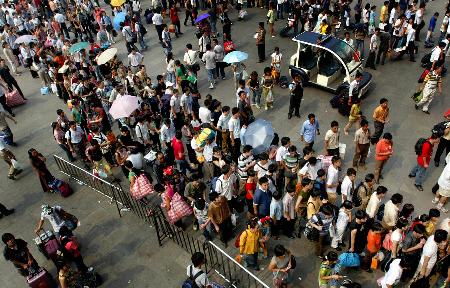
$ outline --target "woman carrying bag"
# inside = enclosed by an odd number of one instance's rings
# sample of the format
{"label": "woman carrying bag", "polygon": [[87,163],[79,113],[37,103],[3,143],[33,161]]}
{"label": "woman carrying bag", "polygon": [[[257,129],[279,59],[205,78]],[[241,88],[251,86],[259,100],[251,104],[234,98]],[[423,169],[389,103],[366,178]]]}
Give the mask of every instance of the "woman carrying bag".
{"label": "woman carrying bag", "polygon": [[286,249],[283,245],[279,244],[274,247],[274,254],[268,267],[272,271],[273,275],[273,283],[276,288],[283,287],[292,287],[289,285],[294,280],[292,275],[296,265],[295,257],[291,253],[290,251]]}

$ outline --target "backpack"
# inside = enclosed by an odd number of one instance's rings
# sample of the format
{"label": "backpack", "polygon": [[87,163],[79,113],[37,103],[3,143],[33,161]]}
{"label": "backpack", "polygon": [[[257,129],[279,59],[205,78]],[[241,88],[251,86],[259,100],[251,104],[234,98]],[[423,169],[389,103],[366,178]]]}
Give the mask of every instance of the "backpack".
{"label": "backpack", "polygon": [[216,191],[217,181],[222,181],[218,179],[220,178],[218,177],[213,177],[211,180],[210,194],[211,192],[215,192]]}
{"label": "backpack", "polygon": [[423,147],[426,142],[427,142],[431,145],[427,139],[423,138],[419,138],[416,143],[414,147],[414,148],[416,155],[421,155],[422,153]]}
{"label": "backpack", "polygon": [[181,287],[184,288],[199,288],[195,281],[198,277],[204,273],[205,272],[201,270],[194,275],[192,275],[192,271],[193,269],[191,265],[190,267],[190,276],[183,282]]}
{"label": "backpack", "polygon": [[236,248],[240,248],[241,245],[240,240],[241,235],[246,231],[244,229],[244,231],[238,234],[234,244]]}
{"label": "backpack", "polygon": [[280,86],[280,87],[284,89],[287,88],[289,83],[288,82],[288,78],[285,76],[281,76],[279,80]]}
{"label": "backpack", "polygon": [[362,202],[362,200],[358,192],[360,187],[364,187],[365,193],[367,193],[367,189],[364,185],[362,181],[356,188],[353,192],[351,201],[353,202],[354,207],[358,207],[361,206]]}
{"label": "backpack", "polygon": [[376,216],[376,220],[380,221],[381,222],[384,216],[384,211],[385,205],[384,203],[380,205],[377,212]]}

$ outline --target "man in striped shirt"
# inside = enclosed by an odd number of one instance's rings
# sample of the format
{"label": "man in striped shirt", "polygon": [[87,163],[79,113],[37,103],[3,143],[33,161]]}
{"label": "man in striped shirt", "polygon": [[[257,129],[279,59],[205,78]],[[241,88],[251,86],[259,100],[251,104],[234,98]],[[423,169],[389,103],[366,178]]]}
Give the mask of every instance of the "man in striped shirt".
{"label": "man in striped shirt", "polygon": [[296,146],[293,145],[288,148],[288,153],[284,155],[282,162],[283,167],[285,171],[285,184],[286,186],[291,182],[295,185],[299,163],[298,155]]}

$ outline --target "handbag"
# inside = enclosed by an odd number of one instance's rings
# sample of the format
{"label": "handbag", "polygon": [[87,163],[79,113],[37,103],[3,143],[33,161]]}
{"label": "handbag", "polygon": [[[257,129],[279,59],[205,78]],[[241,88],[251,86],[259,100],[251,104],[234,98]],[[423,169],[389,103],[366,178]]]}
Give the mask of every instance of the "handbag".
{"label": "handbag", "polygon": [[142,174],[137,177],[136,178],[133,187],[131,187],[130,192],[131,196],[136,200],[139,200],[150,194],[154,192],[154,190],[153,185],[152,185],[144,174]]}
{"label": "handbag", "polygon": [[[304,232],[304,233],[308,240],[316,242],[319,240],[320,234],[319,230],[312,226],[310,222],[309,221],[306,225]],[[317,217],[319,226],[320,225],[323,225],[323,223],[319,215],[318,214],[314,215]]]}
{"label": "handbag", "polygon": [[283,272],[277,271],[277,272],[273,278],[273,284],[275,288],[279,288],[283,286],[284,281],[286,277],[287,276],[285,272]]}
{"label": "handbag", "polygon": [[193,214],[193,210],[192,209],[182,198],[178,193],[175,193],[170,202],[170,209],[167,213],[168,219],[171,224],[173,224],[184,217]]}
{"label": "handbag", "polygon": [[80,225],[79,221],[77,217],[63,210],[62,209],[62,213],[60,213],[61,218],[65,221],[65,227],[66,225],[68,229],[72,231],[76,229]]}
{"label": "handbag", "polygon": [[291,254],[290,265],[290,269],[292,270],[296,268],[297,263],[294,255]]}
{"label": "handbag", "polygon": [[360,265],[360,258],[358,254],[356,253],[348,252],[346,252],[339,255],[339,264],[344,267],[359,267]]}

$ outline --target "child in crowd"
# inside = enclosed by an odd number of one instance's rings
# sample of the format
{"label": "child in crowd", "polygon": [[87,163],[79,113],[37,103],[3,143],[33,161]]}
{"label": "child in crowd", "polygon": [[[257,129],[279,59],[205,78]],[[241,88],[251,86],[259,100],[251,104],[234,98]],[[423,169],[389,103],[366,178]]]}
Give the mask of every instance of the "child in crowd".
{"label": "child in crowd", "polygon": [[211,229],[210,220],[208,216],[208,205],[203,198],[200,198],[195,201],[193,212],[194,210],[194,215],[196,218],[199,224],[200,229],[202,232],[207,241],[211,241],[212,240],[211,233]]}

